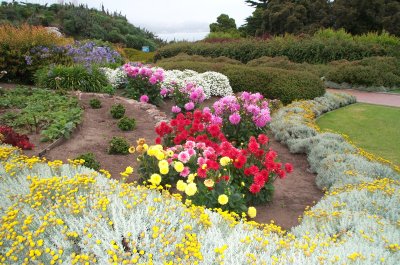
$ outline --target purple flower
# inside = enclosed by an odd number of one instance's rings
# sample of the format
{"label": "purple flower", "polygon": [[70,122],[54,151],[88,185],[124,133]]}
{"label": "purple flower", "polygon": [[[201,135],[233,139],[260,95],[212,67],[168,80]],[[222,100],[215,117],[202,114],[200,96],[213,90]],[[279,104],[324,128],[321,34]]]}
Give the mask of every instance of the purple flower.
{"label": "purple flower", "polygon": [[173,106],[172,108],[172,112],[175,113],[180,113],[181,112],[181,108],[177,106]]}
{"label": "purple flower", "polygon": [[233,124],[235,125],[239,124],[240,120],[241,120],[241,116],[237,113],[234,113],[229,116],[229,121]]}
{"label": "purple flower", "polygon": [[142,95],[140,98],[140,102],[147,103],[149,101],[149,97],[146,95]]}
{"label": "purple flower", "polygon": [[191,101],[187,103],[184,105],[184,106],[187,111],[193,110],[195,106],[195,104]]}

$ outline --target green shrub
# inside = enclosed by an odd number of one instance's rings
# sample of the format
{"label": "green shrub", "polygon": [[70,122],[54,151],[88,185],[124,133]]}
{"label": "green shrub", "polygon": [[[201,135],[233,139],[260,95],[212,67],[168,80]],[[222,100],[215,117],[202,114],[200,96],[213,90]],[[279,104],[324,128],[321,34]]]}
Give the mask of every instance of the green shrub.
{"label": "green shrub", "polygon": [[106,85],[104,88],[103,86],[102,92],[110,95],[114,95],[116,90],[111,84]]}
{"label": "green shrub", "polygon": [[123,48],[122,50],[122,54],[123,56],[127,61],[134,62],[150,63],[154,61],[154,57],[155,53],[153,52],[148,52],[148,53],[138,50],[131,48]]}
{"label": "green shrub", "polygon": [[75,158],[76,159],[78,160],[82,159],[86,162],[83,163],[83,166],[96,170],[99,170],[100,168],[100,164],[96,159],[96,158],[94,154],[89,152],[89,153],[82,154]]}
{"label": "green shrub", "polygon": [[136,126],[136,122],[135,119],[126,117],[124,117],[120,119],[118,123],[118,128],[122,130],[123,131],[129,131],[133,130]]}
{"label": "green shrub", "polygon": [[90,100],[89,103],[91,107],[91,108],[96,109],[98,109],[102,107],[101,102],[99,99],[95,98],[94,98]]}
{"label": "green shrub", "polygon": [[264,56],[274,57],[279,56],[287,56],[290,61],[301,63],[305,62],[315,64],[320,63],[320,64],[342,59],[353,60],[359,60],[363,58],[374,56],[389,56],[400,57],[400,38],[386,35],[370,34],[367,36],[353,36],[343,31],[335,31],[329,30],[322,30],[311,36],[296,36],[288,34],[282,37],[274,37],[268,40],[250,39],[244,39],[228,42],[219,42],[215,43],[199,42],[194,43],[186,42],[180,42],[167,45],[158,49],[155,58],[156,61],[164,58],[169,58],[177,55],[180,53],[186,53],[190,55],[198,55],[210,57],[214,57],[225,56],[246,63],[257,58]]}
{"label": "green shrub", "polygon": [[116,104],[112,106],[110,111],[111,115],[114,119],[119,119],[123,117],[125,113],[125,107],[121,104]]}
{"label": "green shrub", "polygon": [[400,59],[392,57],[371,57],[356,61],[349,62],[345,60],[337,61],[331,63],[330,71],[326,72],[326,80],[338,83],[348,83],[355,86],[366,86],[365,89],[372,90],[382,90],[383,88],[378,87],[384,87],[388,90],[400,87]]}
{"label": "green shrub", "polygon": [[235,65],[220,63],[194,62],[192,61],[179,61],[175,62],[160,60],[158,65],[168,70],[178,69],[179,70],[190,69],[199,72],[214,71],[219,72],[227,76],[234,92],[248,91],[251,92],[261,92],[266,98],[273,99],[279,99],[285,104],[292,102],[293,100],[306,99],[312,99],[325,93],[325,90],[319,77],[311,73],[272,68],[264,67],[249,67],[245,65]]}
{"label": "green shrub", "polygon": [[93,67],[89,69],[81,65],[67,66],[58,65],[54,67],[46,67],[41,69],[36,72],[35,77],[35,82],[37,86],[44,87],[52,89],[71,90],[80,90],[86,92],[104,92],[103,89],[108,85],[108,81],[103,72],[98,69],[97,67]]}
{"label": "green shrub", "polygon": [[121,137],[113,137],[111,141],[109,143],[108,153],[111,154],[121,154],[125,155],[129,153],[129,148],[130,146],[126,139],[125,139]]}

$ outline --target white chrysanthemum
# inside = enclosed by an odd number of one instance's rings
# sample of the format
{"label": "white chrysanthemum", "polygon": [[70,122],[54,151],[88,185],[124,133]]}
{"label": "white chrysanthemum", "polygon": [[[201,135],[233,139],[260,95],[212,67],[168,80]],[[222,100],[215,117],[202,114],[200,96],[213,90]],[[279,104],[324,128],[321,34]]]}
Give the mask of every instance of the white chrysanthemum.
{"label": "white chrysanthemum", "polygon": [[108,81],[113,87],[113,88],[117,89],[127,82],[127,78],[126,74],[124,70],[119,68],[115,69],[107,68],[105,67],[100,69],[104,72]]}

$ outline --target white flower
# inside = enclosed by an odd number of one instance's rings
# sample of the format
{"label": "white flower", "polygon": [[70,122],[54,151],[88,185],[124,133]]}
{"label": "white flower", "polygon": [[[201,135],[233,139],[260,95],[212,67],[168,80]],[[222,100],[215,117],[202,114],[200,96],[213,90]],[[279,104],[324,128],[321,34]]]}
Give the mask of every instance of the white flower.
{"label": "white flower", "polygon": [[101,68],[101,69],[105,75],[109,83],[116,89],[120,88],[121,86],[127,82],[127,78],[126,74],[124,70],[120,68],[114,69],[103,67],[105,68]]}

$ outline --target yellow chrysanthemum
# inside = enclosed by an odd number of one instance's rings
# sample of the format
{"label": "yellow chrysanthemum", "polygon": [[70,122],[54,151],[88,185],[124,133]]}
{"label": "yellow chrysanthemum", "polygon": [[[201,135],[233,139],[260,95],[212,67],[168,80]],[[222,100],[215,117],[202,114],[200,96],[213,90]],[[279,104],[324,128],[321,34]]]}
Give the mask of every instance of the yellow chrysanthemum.
{"label": "yellow chrysanthemum", "polygon": [[162,177],[158,174],[152,174],[149,181],[150,182],[154,185],[159,185],[161,183]]}
{"label": "yellow chrysanthemum", "polygon": [[251,218],[255,218],[257,214],[257,211],[255,207],[249,207],[248,210],[248,216]]}
{"label": "yellow chrysanthemum", "polygon": [[160,160],[158,163],[159,168],[168,167],[169,165],[167,160]]}
{"label": "yellow chrysanthemum", "polygon": [[218,203],[222,205],[224,205],[228,203],[229,199],[227,195],[223,194],[221,195],[219,195],[218,199]]}
{"label": "yellow chrysanthemum", "polygon": [[164,159],[165,157],[165,155],[162,151],[156,150],[157,151],[155,155],[155,156],[159,161]]}
{"label": "yellow chrysanthemum", "polygon": [[127,174],[132,174],[133,172],[133,168],[129,166],[128,166],[125,171]]}
{"label": "yellow chrysanthemum", "polygon": [[160,169],[160,173],[164,175],[168,174],[169,172],[169,167],[161,167]]}
{"label": "yellow chrysanthemum", "polygon": [[220,165],[223,166],[227,166],[229,163],[230,165],[231,159],[228,157],[225,156],[221,158],[220,161]]}
{"label": "yellow chrysanthemum", "polygon": [[178,181],[176,186],[179,191],[184,192],[187,186],[187,185],[184,181],[180,180]]}
{"label": "yellow chrysanthemum", "polygon": [[191,183],[187,185],[185,189],[185,193],[189,196],[193,196],[197,191],[197,187],[195,183]]}
{"label": "yellow chrysanthemum", "polygon": [[178,161],[179,162],[175,162],[174,165],[174,169],[179,173],[183,171],[184,169],[184,165],[183,163]]}

